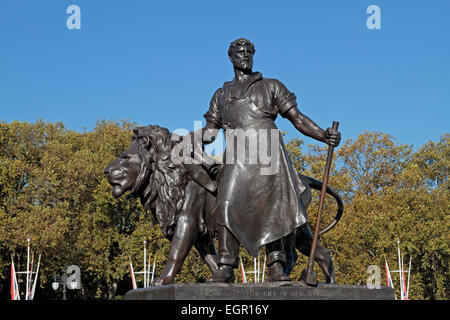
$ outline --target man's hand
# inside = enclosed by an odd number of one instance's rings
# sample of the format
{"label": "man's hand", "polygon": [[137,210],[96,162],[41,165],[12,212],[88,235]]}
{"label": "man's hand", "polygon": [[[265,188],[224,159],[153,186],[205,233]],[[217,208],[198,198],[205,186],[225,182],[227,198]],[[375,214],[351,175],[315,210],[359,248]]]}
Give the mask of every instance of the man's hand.
{"label": "man's hand", "polygon": [[326,143],[331,146],[336,147],[339,145],[341,138],[341,133],[338,131],[330,127],[325,130],[325,143]]}

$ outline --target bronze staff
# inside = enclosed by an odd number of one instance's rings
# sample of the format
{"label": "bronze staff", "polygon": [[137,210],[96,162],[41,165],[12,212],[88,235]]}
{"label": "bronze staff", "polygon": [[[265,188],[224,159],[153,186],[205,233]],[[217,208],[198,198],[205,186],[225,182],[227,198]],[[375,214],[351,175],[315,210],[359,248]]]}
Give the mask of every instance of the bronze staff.
{"label": "bronze staff", "polygon": [[[319,238],[320,233],[320,228],[321,216],[325,199],[329,174],[333,155],[334,147],[330,145],[328,149],[328,152],[326,161],[325,170],[321,192],[320,197],[318,213],[312,245],[308,263],[307,268],[303,270],[301,276],[301,280],[305,281],[307,285],[313,286],[317,286],[317,274],[314,270],[314,260],[316,248]],[[339,122],[333,120],[332,128],[337,131],[338,130]]]}

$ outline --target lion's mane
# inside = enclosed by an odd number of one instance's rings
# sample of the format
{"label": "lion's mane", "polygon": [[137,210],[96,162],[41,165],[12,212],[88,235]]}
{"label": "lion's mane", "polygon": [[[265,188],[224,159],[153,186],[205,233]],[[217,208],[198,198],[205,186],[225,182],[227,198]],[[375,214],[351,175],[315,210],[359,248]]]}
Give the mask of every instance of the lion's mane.
{"label": "lion's mane", "polygon": [[[134,190],[140,196],[142,204],[148,209],[152,209],[151,211],[158,222],[164,235],[169,237],[173,235],[178,216],[183,206],[185,198],[185,187],[190,178],[182,164],[176,164],[172,161],[171,154],[173,144],[169,130],[155,125],[150,125],[134,129],[133,143],[135,143],[138,149],[142,160],[141,168],[141,172]],[[150,152],[139,142],[143,140],[149,141],[151,145]]]}

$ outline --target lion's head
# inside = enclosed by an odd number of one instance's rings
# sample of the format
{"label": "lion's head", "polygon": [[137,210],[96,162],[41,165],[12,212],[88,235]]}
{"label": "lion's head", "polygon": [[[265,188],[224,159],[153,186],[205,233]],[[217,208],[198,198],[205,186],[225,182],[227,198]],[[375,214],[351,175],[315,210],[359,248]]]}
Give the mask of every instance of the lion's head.
{"label": "lion's head", "polygon": [[172,143],[170,131],[165,128],[150,125],[146,127],[139,127],[133,130],[134,134],[130,147],[118,158],[106,167],[104,171],[112,188],[112,195],[117,198],[129,191],[131,195],[140,199],[143,206],[150,209],[159,223],[164,234],[170,236],[175,226],[177,217],[183,205],[185,196],[184,190],[189,178],[184,167],[173,162],[171,158]]}

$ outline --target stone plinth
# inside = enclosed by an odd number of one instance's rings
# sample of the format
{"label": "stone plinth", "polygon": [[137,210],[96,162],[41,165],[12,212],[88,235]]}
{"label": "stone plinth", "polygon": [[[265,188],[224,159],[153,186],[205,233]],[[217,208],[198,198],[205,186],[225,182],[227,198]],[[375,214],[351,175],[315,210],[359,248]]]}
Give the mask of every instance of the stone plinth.
{"label": "stone plinth", "polygon": [[175,284],[159,287],[153,287],[142,289],[138,289],[127,292],[125,299],[128,300],[394,300],[394,289],[384,286],[379,289],[370,289],[365,286],[357,285],[325,284],[320,284],[316,287],[310,287],[298,282],[280,282],[278,283],[225,284],[214,284],[210,283],[194,284]]}

